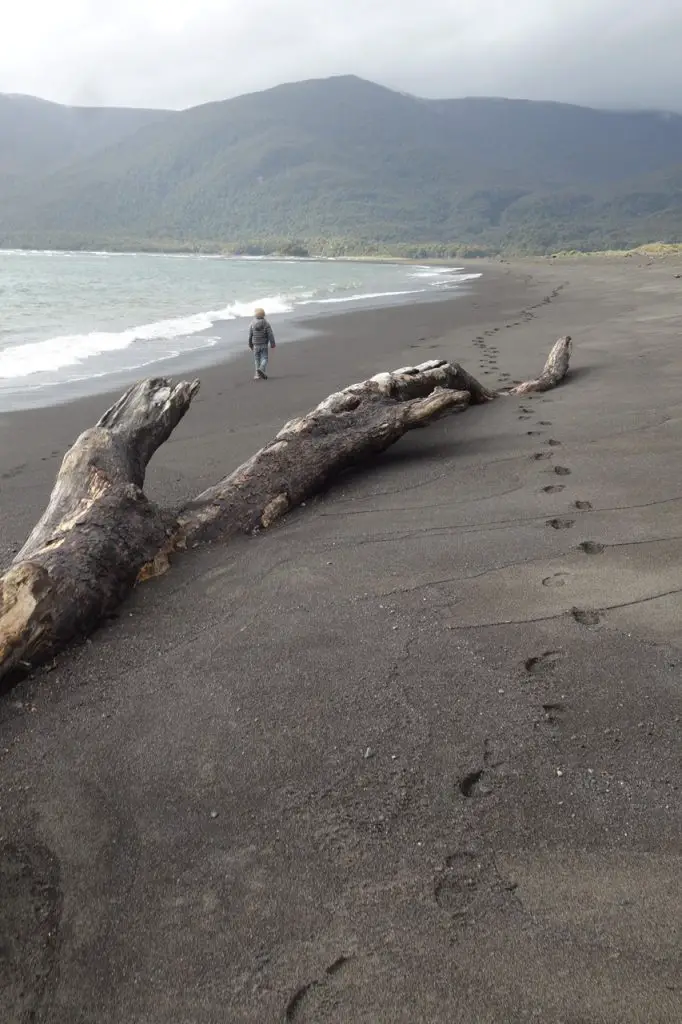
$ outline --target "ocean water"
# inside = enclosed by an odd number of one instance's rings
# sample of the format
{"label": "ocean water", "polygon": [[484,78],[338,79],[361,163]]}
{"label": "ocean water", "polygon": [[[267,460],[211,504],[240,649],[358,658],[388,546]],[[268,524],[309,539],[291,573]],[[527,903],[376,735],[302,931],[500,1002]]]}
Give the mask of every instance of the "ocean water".
{"label": "ocean water", "polygon": [[156,372],[171,373],[224,358],[244,347],[247,325],[255,305],[263,305],[281,341],[294,340],[305,317],[388,302],[416,301],[460,289],[476,275],[455,268],[355,262],[340,260],[285,260],[210,256],[0,251],[0,409],[50,404],[74,396],[106,389],[124,381]]}

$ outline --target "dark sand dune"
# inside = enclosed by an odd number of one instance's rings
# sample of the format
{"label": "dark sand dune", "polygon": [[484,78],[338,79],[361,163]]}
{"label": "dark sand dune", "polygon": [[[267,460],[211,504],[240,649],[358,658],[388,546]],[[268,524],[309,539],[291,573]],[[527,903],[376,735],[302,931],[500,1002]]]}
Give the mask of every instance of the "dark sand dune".
{"label": "dark sand dune", "polygon": [[[268,384],[251,383],[247,359],[206,375],[201,398],[153,464],[149,492],[168,501],[196,491],[248,455],[290,415],[306,410],[331,390],[378,370],[441,355],[454,357],[489,384],[539,370],[551,342],[567,331],[575,338],[574,372],[566,386],[548,395],[509,398],[409,436],[367,471],[353,473],[266,535],[191,553],[163,579],[140,589],[120,615],[87,644],[1,698],[0,1017],[3,1021],[110,1024],[311,1022],[491,1022],[673,1022],[682,1020],[680,734],[682,710],[682,355],[678,346],[682,291],[672,263],[631,259],[497,267],[467,300],[346,316],[320,322],[320,337],[278,349]],[[0,420],[0,543],[6,553],[20,541],[46,498],[60,452],[104,405],[101,400]]]}

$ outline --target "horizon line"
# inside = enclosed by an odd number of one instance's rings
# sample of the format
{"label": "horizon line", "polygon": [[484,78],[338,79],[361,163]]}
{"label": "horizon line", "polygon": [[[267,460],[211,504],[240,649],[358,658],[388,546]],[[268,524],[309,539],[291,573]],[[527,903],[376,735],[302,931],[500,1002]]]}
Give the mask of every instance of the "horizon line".
{"label": "horizon line", "polygon": [[682,117],[682,112],[654,107],[617,106],[580,103],[548,99],[532,99],[522,96],[509,96],[485,94],[468,94],[453,96],[426,97],[406,90],[393,88],[375,80],[351,73],[340,73],[331,75],[284,81],[259,89],[254,89],[217,99],[207,100],[184,107],[171,107],[109,103],[94,104],[56,100],[29,93],[0,90],[0,98],[32,101],[74,110],[139,110],[157,112],[161,114],[182,114],[205,107],[235,101],[248,96],[259,95],[290,87],[324,83],[340,79],[350,79],[397,95],[427,103],[481,101],[538,104],[573,108],[607,113],[653,115],[672,118]]}

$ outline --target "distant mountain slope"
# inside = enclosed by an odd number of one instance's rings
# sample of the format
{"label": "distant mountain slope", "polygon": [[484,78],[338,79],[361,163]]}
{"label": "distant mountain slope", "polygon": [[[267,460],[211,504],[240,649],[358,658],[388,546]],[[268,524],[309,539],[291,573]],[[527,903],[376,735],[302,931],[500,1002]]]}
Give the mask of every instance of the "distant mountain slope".
{"label": "distant mountain slope", "polygon": [[0,94],[0,176],[6,178],[41,177],[76,160],[111,146],[145,126],[166,116],[166,112],[142,109],[69,107],[28,96]]}
{"label": "distant mountain slope", "polygon": [[635,243],[663,236],[675,240],[682,236],[679,172],[682,167],[682,117],[652,113],[615,113],[558,104],[498,99],[422,100],[352,77],[339,77],[284,86],[154,119],[150,112],[138,112],[144,124],[109,147],[79,158],[43,177],[37,188],[29,182],[0,208],[0,240],[23,234],[35,239],[90,238],[99,244],[119,238],[231,242],[277,236],[317,239],[331,236],[397,243],[429,241],[545,249],[562,245]]}

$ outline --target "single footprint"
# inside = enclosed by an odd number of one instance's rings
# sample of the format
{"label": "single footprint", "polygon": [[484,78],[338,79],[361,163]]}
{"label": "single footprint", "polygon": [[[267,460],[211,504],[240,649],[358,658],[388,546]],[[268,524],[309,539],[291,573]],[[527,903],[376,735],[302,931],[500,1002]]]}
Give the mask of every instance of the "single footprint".
{"label": "single footprint", "polygon": [[0,475],[0,479],[10,479],[15,477],[19,475],[26,468],[26,464],[21,464],[14,467]]}
{"label": "single footprint", "polygon": [[[325,984],[326,979],[322,977],[311,981],[298,987],[287,1002],[284,1013],[284,1021],[296,1021],[299,1017],[299,1012],[302,1008],[308,994],[319,988]],[[341,954],[324,969],[326,978],[331,978],[343,970],[352,959],[353,955]]]}
{"label": "single footprint", "polygon": [[555,439],[551,438],[546,441],[547,445],[554,447],[561,446],[561,442]]}
{"label": "single footprint", "polygon": [[552,458],[552,452],[536,452],[530,457],[534,461],[541,461],[548,460]]}
{"label": "single footprint", "polygon": [[556,722],[558,716],[560,716],[566,709],[566,705],[561,702],[547,702],[542,704],[543,711],[547,722],[552,723]]}
{"label": "single footprint", "polygon": [[352,956],[342,954],[335,960],[325,968],[325,972],[328,976],[332,976],[337,973],[348,963]]}
{"label": "single footprint", "polygon": [[575,524],[575,520],[557,517],[546,521],[546,525],[556,530],[560,530],[572,528]]}
{"label": "single footprint", "polygon": [[524,664],[525,671],[531,674],[536,674],[542,671],[552,670],[563,656],[561,651],[555,650],[548,650],[539,655],[527,658]]}
{"label": "single footprint", "polygon": [[552,421],[538,421],[537,425],[542,426],[548,426],[552,425]]}
{"label": "single footprint", "polygon": [[578,500],[574,502],[574,507],[579,510],[584,511],[592,510],[593,508],[591,502]]}
{"label": "single footprint", "polygon": [[572,471],[568,468],[563,466],[554,466],[554,472],[556,475],[563,476],[570,475]]}
{"label": "single footprint", "polygon": [[[565,485],[547,485],[542,488],[543,493],[550,494],[559,493],[565,489]],[[548,456],[548,453],[541,453],[546,457]]]}
{"label": "single footprint", "polygon": [[483,901],[493,890],[496,877],[493,864],[488,855],[479,856],[475,853],[463,850],[450,855],[446,859],[443,869],[439,871],[434,881],[434,900],[443,909],[460,916],[470,911],[479,901]]}
{"label": "single footprint", "polygon": [[460,791],[464,797],[468,799],[484,797],[490,795],[491,791],[481,785],[481,781],[484,775],[484,769],[480,768],[467,774],[459,780],[458,785]]}
{"label": "single footprint", "polygon": [[527,436],[540,436],[542,432],[540,431],[531,430],[527,431]]}
{"label": "single footprint", "polygon": [[605,549],[605,545],[599,542],[589,541],[580,542],[579,548],[582,552],[591,555],[603,553]]}
{"label": "single footprint", "polygon": [[565,572],[558,572],[542,580],[542,585],[551,588],[556,588],[566,586],[566,579],[569,574]]}
{"label": "single footprint", "polygon": [[591,626],[599,624],[601,620],[601,615],[599,611],[591,609],[582,609],[574,607],[571,612],[572,615],[575,621],[582,625]]}

